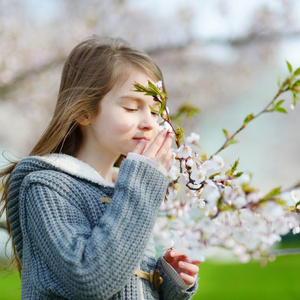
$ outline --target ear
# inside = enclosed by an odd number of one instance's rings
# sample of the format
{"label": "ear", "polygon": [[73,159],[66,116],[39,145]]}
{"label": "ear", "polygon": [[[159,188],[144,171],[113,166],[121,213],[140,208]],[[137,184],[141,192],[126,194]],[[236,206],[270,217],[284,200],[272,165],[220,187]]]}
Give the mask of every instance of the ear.
{"label": "ear", "polygon": [[77,118],[76,119],[77,123],[78,123],[83,126],[86,126],[91,124],[91,121],[90,116],[89,116],[86,114]]}

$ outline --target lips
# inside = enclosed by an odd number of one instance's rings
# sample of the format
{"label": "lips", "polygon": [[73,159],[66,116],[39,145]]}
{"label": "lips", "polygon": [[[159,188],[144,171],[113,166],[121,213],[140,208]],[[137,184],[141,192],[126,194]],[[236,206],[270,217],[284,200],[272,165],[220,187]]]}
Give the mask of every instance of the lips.
{"label": "lips", "polygon": [[134,137],[133,139],[137,141],[139,141],[144,140],[148,142],[150,139],[147,137],[143,137],[145,136],[141,137]]}

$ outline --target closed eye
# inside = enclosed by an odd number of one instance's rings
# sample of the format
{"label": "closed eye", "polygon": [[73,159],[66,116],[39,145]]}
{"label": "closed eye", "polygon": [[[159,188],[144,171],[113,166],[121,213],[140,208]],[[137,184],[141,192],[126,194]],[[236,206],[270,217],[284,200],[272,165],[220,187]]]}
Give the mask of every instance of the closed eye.
{"label": "closed eye", "polygon": [[135,108],[130,108],[124,107],[125,110],[129,112],[134,112],[139,110]]}

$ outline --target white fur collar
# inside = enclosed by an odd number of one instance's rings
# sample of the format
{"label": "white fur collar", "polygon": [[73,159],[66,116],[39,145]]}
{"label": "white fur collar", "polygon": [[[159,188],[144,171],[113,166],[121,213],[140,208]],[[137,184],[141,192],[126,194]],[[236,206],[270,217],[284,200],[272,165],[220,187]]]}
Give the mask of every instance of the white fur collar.
{"label": "white fur collar", "polygon": [[103,186],[109,186],[113,187],[114,185],[113,183],[109,183],[93,168],[89,165],[78,159],[72,156],[64,154],[49,154],[44,156],[32,156],[32,157],[43,161],[67,173],[75,176],[81,178],[86,179],[92,182],[99,184]]}

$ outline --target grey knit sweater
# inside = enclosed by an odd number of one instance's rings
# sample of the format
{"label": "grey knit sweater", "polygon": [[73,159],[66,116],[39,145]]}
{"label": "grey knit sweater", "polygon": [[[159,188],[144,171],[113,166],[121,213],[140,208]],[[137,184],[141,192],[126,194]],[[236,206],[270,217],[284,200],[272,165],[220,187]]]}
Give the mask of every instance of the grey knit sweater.
{"label": "grey knit sweater", "polygon": [[[162,257],[156,260],[151,234],[159,207],[166,191],[168,180],[159,170],[143,161],[125,159],[122,164],[115,185],[108,184],[94,169],[73,157],[62,155],[51,155],[42,157],[30,157],[22,159],[16,167],[12,175],[9,187],[8,200],[9,219],[17,252],[22,264],[22,299],[171,299],[190,299],[197,289],[196,285],[187,290],[181,289],[164,265]],[[159,267],[163,281],[159,291],[155,291],[148,281],[132,274],[136,268],[147,272]]]}

